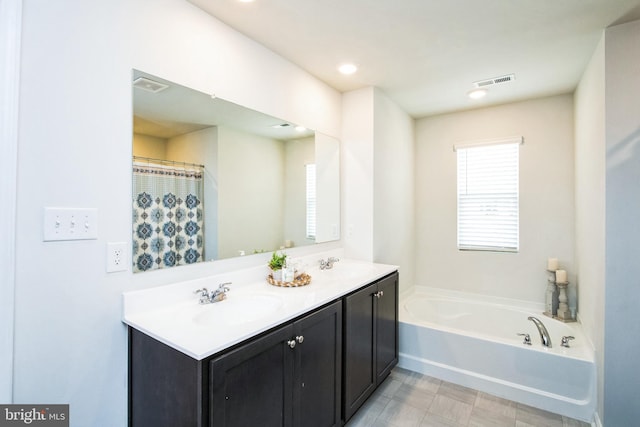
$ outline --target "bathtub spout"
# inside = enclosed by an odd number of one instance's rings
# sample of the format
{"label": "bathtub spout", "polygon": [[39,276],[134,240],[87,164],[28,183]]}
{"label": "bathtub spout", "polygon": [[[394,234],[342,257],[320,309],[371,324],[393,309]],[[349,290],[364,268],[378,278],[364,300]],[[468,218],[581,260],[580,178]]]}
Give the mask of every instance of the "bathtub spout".
{"label": "bathtub spout", "polygon": [[552,347],[551,339],[547,330],[543,323],[537,318],[531,316],[527,318],[529,319],[528,320],[534,321],[533,322],[537,328],[541,338],[542,344],[544,346],[550,348]]}

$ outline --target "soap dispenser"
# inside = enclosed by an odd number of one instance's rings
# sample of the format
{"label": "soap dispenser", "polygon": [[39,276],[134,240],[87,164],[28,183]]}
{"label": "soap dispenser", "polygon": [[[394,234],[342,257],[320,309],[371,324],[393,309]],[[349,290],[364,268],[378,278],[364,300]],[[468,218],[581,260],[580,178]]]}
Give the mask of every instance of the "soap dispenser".
{"label": "soap dispenser", "polygon": [[286,258],[285,261],[282,271],[283,278],[281,279],[285,282],[290,282],[294,281],[294,275],[295,275],[293,266],[290,262],[288,258]]}

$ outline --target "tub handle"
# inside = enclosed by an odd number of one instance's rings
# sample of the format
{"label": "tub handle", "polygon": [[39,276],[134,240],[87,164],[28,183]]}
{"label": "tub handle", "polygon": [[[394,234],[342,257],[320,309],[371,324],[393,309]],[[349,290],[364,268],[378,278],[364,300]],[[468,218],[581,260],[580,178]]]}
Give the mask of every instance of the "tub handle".
{"label": "tub handle", "polygon": [[523,344],[528,345],[532,345],[530,335],[527,333],[517,333],[518,336],[523,336],[524,338]]}
{"label": "tub handle", "polygon": [[568,348],[570,348],[569,341],[575,339],[575,337],[573,336],[563,336],[561,340],[561,346]]}

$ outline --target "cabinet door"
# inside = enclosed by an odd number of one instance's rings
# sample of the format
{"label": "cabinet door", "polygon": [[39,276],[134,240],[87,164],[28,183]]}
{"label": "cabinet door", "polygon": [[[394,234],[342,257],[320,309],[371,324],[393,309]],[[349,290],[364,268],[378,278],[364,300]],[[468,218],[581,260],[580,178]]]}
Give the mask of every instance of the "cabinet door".
{"label": "cabinet door", "polygon": [[364,288],[345,298],[344,317],[344,399],[344,421],[348,420],[366,400],[376,387],[376,377],[374,372],[375,352],[375,324],[374,320],[376,284]]}
{"label": "cabinet door", "polygon": [[398,361],[398,274],[394,274],[377,283],[377,302],[376,325],[376,383],[379,384],[386,378]]}
{"label": "cabinet door", "polygon": [[341,386],[342,342],[342,302],[338,301],[294,323],[294,333],[297,344],[295,348],[294,388],[293,403],[293,425],[303,427],[332,427],[341,425]]}
{"label": "cabinet door", "polygon": [[207,405],[201,391],[203,384],[201,362],[194,359],[164,344],[129,326],[129,427],[152,427],[203,426],[207,416],[202,413],[202,407]]}
{"label": "cabinet door", "polygon": [[274,427],[291,426],[292,402],[292,380],[294,353],[287,343],[293,335],[293,325],[287,325],[215,359],[210,362],[210,427],[238,427],[257,426]]}

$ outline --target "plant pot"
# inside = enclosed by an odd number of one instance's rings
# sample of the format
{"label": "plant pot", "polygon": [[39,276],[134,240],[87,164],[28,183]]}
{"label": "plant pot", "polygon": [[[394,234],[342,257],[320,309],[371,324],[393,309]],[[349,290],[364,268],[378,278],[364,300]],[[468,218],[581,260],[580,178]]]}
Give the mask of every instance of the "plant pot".
{"label": "plant pot", "polygon": [[281,269],[277,269],[279,270],[271,270],[271,273],[274,280],[278,281],[282,281],[282,274],[283,270]]}

